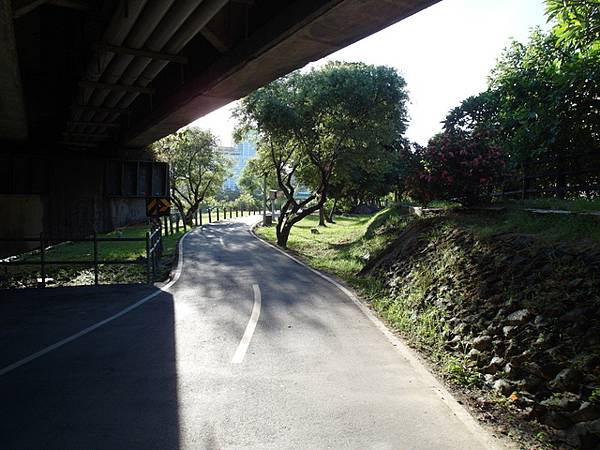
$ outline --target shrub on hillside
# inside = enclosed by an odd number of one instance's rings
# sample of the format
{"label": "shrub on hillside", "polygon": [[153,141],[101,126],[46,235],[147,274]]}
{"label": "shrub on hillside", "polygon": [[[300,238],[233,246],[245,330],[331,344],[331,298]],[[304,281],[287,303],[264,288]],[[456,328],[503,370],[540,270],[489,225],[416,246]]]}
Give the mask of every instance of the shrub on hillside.
{"label": "shrub on hillside", "polygon": [[413,198],[426,205],[433,200],[442,200],[457,201],[464,205],[478,204],[489,200],[489,195],[492,185],[500,180],[504,170],[505,163],[501,150],[490,142],[486,133],[471,134],[460,131],[439,133],[431,139],[427,146],[417,148],[415,156],[417,163],[413,174],[407,178],[407,190]]}

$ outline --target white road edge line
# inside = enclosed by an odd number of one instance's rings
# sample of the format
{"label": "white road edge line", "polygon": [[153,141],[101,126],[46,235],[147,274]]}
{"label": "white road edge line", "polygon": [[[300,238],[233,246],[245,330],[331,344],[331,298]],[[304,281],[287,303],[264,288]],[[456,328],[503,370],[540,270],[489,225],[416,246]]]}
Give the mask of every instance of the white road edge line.
{"label": "white road edge line", "polygon": [[260,315],[261,307],[261,292],[259,287],[257,284],[253,284],[254,302],[250,318],[242,338],[231,361],[232,364],[238,364],[242,363],[254,332]]}
{"label": "white road edge line", "polygon": [[332,278],[309,266],[304,262],[258,236],[254,230],[261,222],[250,226],[250,234],[261,243],[277,251],[332,284],[343,292],[363,313],[392,344],[396,349],[409,363],[417,373],[423,377],[443,402],[462,423],[490,449],[517,448],[509,446],[483,428],[477,421],[453,396],[427,368],[418,355],[400,339],[392,333],[382,321],[360,300],[347,288]]}
{"label": "white road edge line", "polygon": [[0,370],[0,377],[14,370],[71,342],[90,333],[95,330],[109,323],[141,306],[150,300],[166,291],[177,282],[181,274],[183,266],[183,241],[193,230],[191,230],[182,237],[179,242],[178,249],[179,253],[178,264],[172,280],[155,292],[144,297],[135,303],[127,307],[113,315],[47,347],[1,369]]}

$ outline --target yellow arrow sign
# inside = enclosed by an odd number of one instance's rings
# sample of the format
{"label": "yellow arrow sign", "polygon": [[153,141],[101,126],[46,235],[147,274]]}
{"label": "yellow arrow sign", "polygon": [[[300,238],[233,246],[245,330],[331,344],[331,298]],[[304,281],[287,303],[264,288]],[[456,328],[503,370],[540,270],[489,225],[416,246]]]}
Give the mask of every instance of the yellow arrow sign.
{"label": "yellow arrow sign", "polygon": [[152,217],[152,216],[167,215],[170,213],[170,209],[171,205],[170,199],[166,198],[147,198],[146,203],[147,216]]}

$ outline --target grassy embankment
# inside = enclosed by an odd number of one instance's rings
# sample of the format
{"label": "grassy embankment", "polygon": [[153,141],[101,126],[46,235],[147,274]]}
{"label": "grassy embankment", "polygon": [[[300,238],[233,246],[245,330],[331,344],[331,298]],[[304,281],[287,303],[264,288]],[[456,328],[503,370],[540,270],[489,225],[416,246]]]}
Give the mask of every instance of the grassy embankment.
{"label": "grassy embankment", "polygon": [[[470,284],[468,279],[462,280],[468,272],[471,264],[464,250],[446,238],[450,230],[460,229],[472,232],[475,239],[487,240],[496,235],[515,233],[527,235],[542,243],[562,242],[587,240],[592,246],[600,242],[600,222],[598,218],[579,216],[553,216],[538,215],[516,210],[485,214],[480,213],[448,214],[442,226],[427,234],[428,252],[426,257],[410,269],[409,280],[391,289],[386,280],[372,276],[358,277],[358,272],[379,252],[398,237],[407,224],[421,219],[409,217],[392,208],[371,216],[338,217],[335,224],[325,227],[318,227],[318,216],[310,216],[293,228],[288,244],[290,250],[306,260],[314,267],[328,271],[340,277],[357,289],[362,296],[397,330],[406,334],[409,341],[420,347],[426,347],[433,360],[441,366],[445,374],[460,384],[475,383],[477,375],[470,370],[471,365],[467,359],[445,351],[448,326],[440,314],[439,305],[424,299],[439,287],[440,281],[452,277],[444,296],[466,297],[470,295],[458,281]],[[275,241],[275,228],[257,228],[258,234],[271,241]],[[311,234],[312,228],[318,228],[319,234]]]}
{"label": "grassy embankment", "polygon": [[[565,410],[556,410],[556,401],[576,396],[577,407],[597,403],[600,386],[595,375],[600,367],[600,342],[597,337],[600,321],[598,264],[600,260],[600,218],[587,216],[537,215],[511,207],[501,211],[465,211],[440,205],[446,213],[430,218],[409,217],[396,210],[386,210],[373,216],[338,217],[335,224],[311,233],[318,223],[317,216],[307,218],[292,230],[288,247],[313,266],[333,273],[351,284],[390,325],[427,356],[443,377],[462,388],[473,407],[482,413],[482,419],[498,425],[503,433],[515,436],[528,448],[540,448],[559,441],[555,427],[580,430],[572,424],[584,419]],[[582,375],[577,385],[567,387],[557,381],[565,372]],[[258,233],[270,241],[275,240],[275,228],[259,228]],[[578,205],[585,210],[595,210],[589,205]],[[594,438],[586,435],[581,442]]]}

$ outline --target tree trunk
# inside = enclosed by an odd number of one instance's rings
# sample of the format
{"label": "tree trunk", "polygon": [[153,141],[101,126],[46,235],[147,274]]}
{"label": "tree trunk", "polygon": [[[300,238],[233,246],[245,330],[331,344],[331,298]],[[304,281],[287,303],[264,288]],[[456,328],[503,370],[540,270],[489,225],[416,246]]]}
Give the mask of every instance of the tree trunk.
{"label": "tree trunk", "polygon": [[194,226],[193,221],[193,220],[198,209],[198,205],[197,205],[190,207],[185,214],[186,215],[182,215],[184,223],[189,226],[192,227]]}
{"label": "tree trunk", "polygon": [[286,222],[283,226],[279,227],[277,227],[277,245],[283,248],[286,248],[290,233],[293,225]]}
{"label": "tree trunk", "polygon": [[334,201],[333,205],[326,219],[328,223],[335,223],[333,219],[337,203],[337,198],[335,198]]}
{"label": "tree trunk", "polygon": [[325,211],[324,206],[321,206],[319,209],[319,226],[321,226],[326,227],[325,218]]}

